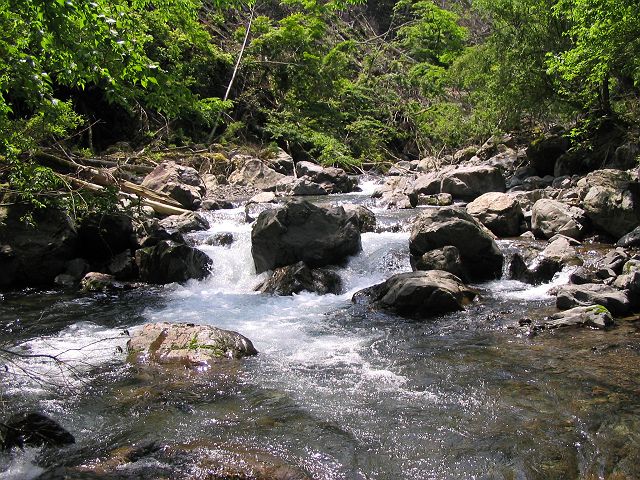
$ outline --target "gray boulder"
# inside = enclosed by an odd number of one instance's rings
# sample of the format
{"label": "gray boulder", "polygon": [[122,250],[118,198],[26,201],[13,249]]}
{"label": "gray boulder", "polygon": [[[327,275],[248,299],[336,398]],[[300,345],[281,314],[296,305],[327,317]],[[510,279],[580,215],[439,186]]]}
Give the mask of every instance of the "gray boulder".
{"label": "gray boulder", "polygon": [[184,208],[194,210],[200,206],[201,202],[205,195],[206,189],[204,182],[196,170],[190,167],[179,165],[174,162],[164,162],[159,165],[149,174],[145,178],[141,184],[145,187],[166,194],[180,203]]}
{"label": "gray boulder", "polygon": [[296,173],[299,178],[305,178],[311,182],[321,185],[329,193],[348,193],[353,191],[357,183],[349,177],[343,169],[332,167],[324,167],[308,162],[301,161],[296,164]]}
{"label": "gray boulder", "polygon": [[85,292],[113,292],[129,290],[133,289],[139,286],[139,285],[133,283],[120,281],[115,278],[115,276],[103,273],[95,272],[88,272],[81,281],[81,289]]}
{"label": "gray boulder", "polygon": [[548,245],[541,253],[528,262],[517,252],[513,257],[509,269],[509,277],[526,283],[537,284],[548,282],[552,280],[556,273],[562,270],[566,265],[578,265],[582,263],[575,250],[571,245],[568,239],[564,237],[559,237]]}
{"label": "gray boulder", "polygon": [[511,196],[500,192],[490,192],[480,196],[466,206],[467,212],[473,217],[494,233],[497,237],[513,237],[520,235],[520,227],[524,217],[520,204]]}
{"label": "gray boulder", "polygon": [[361,205],[347,204],[342,206],[347,214],[355,216],[355,221],[361,233],[373,232],[376,230],[377,222],[375,214],[369,209]]}
{"label": "gray boulder", "polygon": [[612,169],[608,170],[599,170],[591,173],[578,182],[578,187],[583,189],[586,193],[583,198],[583,208],[594,225],[615,238],[620,238],[634,230],[640,222],[640,203],[638,182],[634,181],[629,173]]}
{"label": "gray boulder", "polygon": [[186,233],[196,231],[201,231],[208,230],[210,226],[209,222],[200,214],[196,212],[188,212],[181,215],[175,215],[164,218],[159,222],[159,226],[170,234],[173,232]]}
{"label": "gray boulder", "polygon": [[618,290],[610,286],[597,284],[584,284],[582,285],[567,285],[560,288],[557,294],[556,304],[557,308],[564,310],[579,306],[601,305],[608,309],[614,316],[624,316],[628,314],[630,310],[630,302],[626,292]]}
{"label": "gray boulder", "polygon": [[170,323],[162,322],[143,325],[142,329],[135,332],[127,344],[127,349],[129,353],[129,362],[142,364],[151,363],[184,366],[191,368],[207,366],[232,359],[237,359],[258,354],[250,340],[236,332],[224,330],[211,326],[180,323]]}
{"label": "gray boulder", "polygon": [[465,305],[471,302],[476,297],[476,292],[463,284],[459,278],[448,272],[434,270],[425,272],[398,273],[382,283],[357,292],[353,298],[353,303],[369,305],[371,308],[389,311],[405,317],[429,318],[444,313],[463,310]]}
{"label": "gray boulder", "polygon": [[136,262],[141,280],[148,283],[163,284],[178,282],[184,282],[190,279],[202,279],[208,276],[210,272],[211,259],[203,252],[187,245],[181,244],[168,240],[162,240],[155,246],[136,250]]}
{"label": "gray boulder", "polygon": [[28,224],[21,219],[28,213],[26,209],[19,205],[0,207],[0,288],[49,285],[53,283],[56,276],[65,272],[67,263],[76,257],[77,233],[74,223],[66,213],[55,209],[38,209],[33,212],[33,224]]}
{"label": "gray boulder", "polygon": [[585,212],[581,209],[577,207],[572,207],[556,200],[546,199],[541,199],[534,204],[532,210],[532,229],[536,236],[548,239],[557,234],[559,234],[577,239],[581,239],[587,230]]}
{"label": "gray boulder", "polygon": [[276,269],[268,279],[255,289],[260,292],[282,296],[289,296],[305,291],[316,293],[322,295],[330,293],[333,294],[339,294],[341,290],[341,280],[339,275],[331,270],[323,269],[311,269],[303,261],[298,263]]}
{"label": "gray boulder", "polygon": [[616,246],[621,247],[636,247],[640,246],[640,225],[630,232],[622,237],[616,242]]}
{"label": "gray boulder", "polygon": [[351,255],[355,254],[361,250],[360,232],[353,215],[348,215],[342,207],[321,208],[305,201],[292,201],[277,209],[268,210],[260,214],[252,230],[252,254],[257,273],[303,261],[313,268],[342,263]]}
{"label": "gray boulder", "polygon": [[383,185],[376,189],[373,195],[374,198],[380,198],[379,206],[390,209],[408,209],[415,208],[418,202],[418,196],[414,188],[413,181],[413,177],[401,176],[387,177]]}
{"label": "gray boulder", "polygon": [[486,166],[469,166],[458,168],[443,175],[441,183],[441,193],[449,193],[455,198],[459,198],[467,200],[472,200],[485,193],[490,192],[504,192],[506,188],[504,177],[498,168]]}
{"label": "gray boulder", "polygon": [[572,327],[585,327],[599,330],[615,325],[611,313],[602,305],[585,306],[577,307],[557,313],[551,316],[543,322],[542,327],[549,329]]}
{"label": "gray boulder", "polygon": [[308,177],[305,176],[300,178],[286,177],[277,184],[276,191],[280,194],[290,196],[317,196],[328,195],[329,191],[322,185],[310,181]]}
{"label": "gray boulder", "polygon": [[490,233],[464,210],[453,207],[445,207],[437,209],[429,209],[416,218],[412,230],[410,240],[410,250],[412,265],[416,265],[426,252],[452,245],[457,248],[461,257],[466,277],[475,280],[485,280],[499,278],[502,272],[503,256]]}
{"label": "gray boulder", "polygon": [[445,247],[429,251],[423,254],[415,263],[415,269],[423,271],[438,270],[449,272],[464,280],[466,279],[466,275],[460,254],[457,248],[453,246],[445,246]]}
{"label": "gray boulder", "polygon": [[228,180],[229,184],[239,186],[246,186],[253,187],[259,190],[270,191],[276,189],[276,185],[286,176],[277,172],[271,168],[264,162],[259,159],[250,157],[243,160],[241,166],[230,175]]}

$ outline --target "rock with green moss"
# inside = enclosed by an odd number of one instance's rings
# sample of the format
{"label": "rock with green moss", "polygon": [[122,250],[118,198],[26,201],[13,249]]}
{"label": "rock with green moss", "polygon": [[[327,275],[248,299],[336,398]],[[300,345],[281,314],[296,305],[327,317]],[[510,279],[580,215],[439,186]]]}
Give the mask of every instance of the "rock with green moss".
{"label": "rock with green moss", "polygon": [[150,363],[174,365],[182,365],[188,368],[204,367],[232,359],[238,359],[248,356],[256,355],[257,351],[250,340],[236,332],[220,329],[212,326],[181,323],[174,323],[162,322],[147,324],[134,334],[127,344],[127,349],[129,353],[129,360],[134,363]]}
{"label": "rock with green moss", "polygon": [[543,328],[549,329],[565,327],[585,327],[595,329],[603,329],[612,326],[614,322],[611,314],[607,308],[601,305],[592,305],[590,306],[578,307],[555,314],[544,321]]}

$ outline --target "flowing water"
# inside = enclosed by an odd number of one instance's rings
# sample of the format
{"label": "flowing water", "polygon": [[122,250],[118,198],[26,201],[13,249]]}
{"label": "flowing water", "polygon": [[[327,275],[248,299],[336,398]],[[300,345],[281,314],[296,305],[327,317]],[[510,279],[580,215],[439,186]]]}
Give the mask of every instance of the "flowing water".
{"label": "flowing water", "polygon": [[[0,302],[0,340],[24,354],[55,356],[63,365],[46,356],[13,360],[2,373],[0,405],[4,413],[35,409],[49,414],[75,435],[77,443],[60,451],[29,450],[0,454],[0,478],[219,478],[228,462],[245,465],[254,460],[290,473],[292,479],[299,471],[318,479],[503,479],[640,478],[640,331],[631,319],[611,331],[565,330],[531,336],[516,328],[520,319],[544,316],[554,304],[547,285],[532,287],[515,281],[503,280],[477,285],[482,297],[466,311],[426,321],[412,321],[350,305],[353,292],[409,269],[407,227],[414,212],[377,212],[386,232],[363,234],[363,251],[342,267],[336,267],[344,283],[344,294],[321,296],[305,293],[291,297],[270,297],[252,291],[263,277],[254,274],[250,251],[250,228],[241,209],[211,213],[212,230],[192,235],[197,242],[219,232],[232,232],[236,241],[228,247],[199,246],[214,260],[210,279],[113,295],[29,291],[4,295]],[[251,339],[261,354],[204,374],[141,369],[126,364],[126,336],[144,323],[157,321],[204,323],[237,331]],[[368,195],[326,197],[322,201],[367,203]],[[499,245],[507,252],[517,247],[505,240]],[[566,282],[566,273],[554,283]]]}

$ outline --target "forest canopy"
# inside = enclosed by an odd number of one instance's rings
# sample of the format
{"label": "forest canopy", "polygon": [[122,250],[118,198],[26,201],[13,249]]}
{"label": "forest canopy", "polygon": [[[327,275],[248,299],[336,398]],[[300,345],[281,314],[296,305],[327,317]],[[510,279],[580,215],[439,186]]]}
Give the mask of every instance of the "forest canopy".
{"label": "forest canopy", "polygon": [[604,117],[615,118],[635,132],[639,118],[640,52],[640,3],[611,0],[408,0],[369,2],[354,0],[265,0],[252,2],[181,0],[0,0],[0,183],[18,190],[42,191],[55,186],[56,178],[32,159],[39,150],[53,146],[93,156],[119,140],[138,145],[174,145],[203,142],[277,144],[293,154],[327,164],[347,166],[378,165],[390,161],[444,152],[481,140],[494,132],[533,128],[543,129],[558,122],[573,127]]}

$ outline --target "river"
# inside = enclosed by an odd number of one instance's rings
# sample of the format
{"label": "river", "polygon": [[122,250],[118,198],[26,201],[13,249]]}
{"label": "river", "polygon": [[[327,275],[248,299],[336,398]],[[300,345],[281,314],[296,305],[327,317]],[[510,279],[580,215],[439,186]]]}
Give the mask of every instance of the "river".
{"label": "river", "polygon": [[[244,209],[210,212],[211,230],[191,235],[198,243],[218,232],[232,232],[236,240],[230,247],[199,245],[214,260],[211,278],[165,287],[151,287],[116,295],[45,291],[6,293],[0,302],[0,341],[22,353],[57,356],[63,365],[41,357],[7,363],[0,392],[1,411],[38,410],[49,414],[75,435],[77,443],[60,451],[44,452],[34,449],[0,454],[0,476],[5,479],[111,478],[221,478],[224,462],[246,462],[248,457],[319,479],[640,479],[640,325],[626,320],[610,331],[558,330],[533,336],[516,327],[521,319],[543,316],[551,310],[555,299],[546,292],[552,285],[532,286],[506,279],[477,285],[482,297],[465,311],[425,321],[408,320],[350,305],[353,292],[409,269],[407,226],[415,212],[375,210],[385,232],[362,234],[363,251],[337,270],[344,283],[344,294],[320,296],[305,293],[291,297],[269,297],[252,291],[264,276],[254,274],[250,250],[250,225],[244,221]],[[251,339],[260,353],[224,369],[198,375],[136,368],[126,363],[127,335],[148,321],[203,323],[237,331]],[[371,204],[368,194],[326,197],[322,202]],[[135,444],[137,453],[122,460],[121,452]],[[507,239],[499,243],[504,252],[517,247]],[[567,271],[551,283],[566,283]]]}

